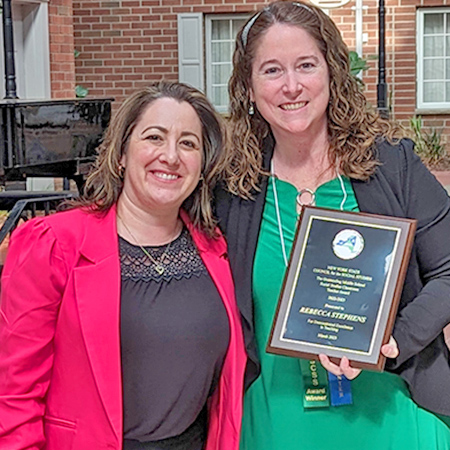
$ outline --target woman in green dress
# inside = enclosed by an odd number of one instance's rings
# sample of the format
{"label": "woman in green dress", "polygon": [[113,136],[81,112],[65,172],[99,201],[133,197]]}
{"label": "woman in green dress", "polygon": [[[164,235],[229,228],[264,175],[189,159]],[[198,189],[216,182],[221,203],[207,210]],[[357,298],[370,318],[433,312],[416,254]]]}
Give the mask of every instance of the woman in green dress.
{"label": "woman in green dress", "polygon": [[[231,138],[223,189],[217,192],[216,211],[229,244],[229,257],[235,280],[237,299],[241,312],[248,355],[241,450],[323,450],[333,448],[349,450],[450,450],[450,376],[449,353],[441,330],[450,322],[450,199],[444,190],[413,153],[413,142],[403,138],[402,130],[393,123],[379,117],[368,105],[349,69],[348,51],[334,23],[318,8],[302,2],[275,2],[253,16],[238,34],[234,59],[234,70],[230,82],[231,104],[230,118]],[[389,359],[384,373],[356,370],[344,357],[337,366],[322,354],[320,359],[327,371],[318,363],[312,367],[329,394],[319,407],[304,394],[312,372],[309,361],[270,354],[265,351],[293,240],[298,216],[298,204],[312,204],[328,208],[412,218],[417,220],[417,230],[392,339],[381,350]],[[332,392],[337,380],[345,395],[337,402]]]}

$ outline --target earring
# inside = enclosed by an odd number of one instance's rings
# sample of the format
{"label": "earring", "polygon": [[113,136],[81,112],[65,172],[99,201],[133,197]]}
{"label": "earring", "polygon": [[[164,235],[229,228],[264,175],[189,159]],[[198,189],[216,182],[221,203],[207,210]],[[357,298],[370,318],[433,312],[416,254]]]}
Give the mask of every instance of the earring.
{"label": "earring", "polygon": [[119,172],[119,176],[122,180],[124,178],[125,168],[122,164],[119,164],[118,170]]}
{"label": "earring", "polygon": [[255,112],[254,105],[254,104],[255,103],[251,102],[248,110],[248,114],[251,116],[253,116]]}

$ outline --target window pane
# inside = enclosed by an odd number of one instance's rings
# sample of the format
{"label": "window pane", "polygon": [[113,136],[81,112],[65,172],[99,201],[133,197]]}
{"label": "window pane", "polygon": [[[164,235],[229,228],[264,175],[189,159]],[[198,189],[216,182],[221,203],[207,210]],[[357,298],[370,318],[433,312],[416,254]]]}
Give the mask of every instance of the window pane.
{"label": "window pane", "polygon": [[215,84],[227,84],[229,78],[231,74],[231,70],[232,66],[231,63],[226,63],[228,64],[212,65],[212,83]]}
{"label": "window pane", "polygon": [[444,33],[444,13],[434,13],[432,14],[428,13],[424,15],[424,34],[429,34]]}
{"label": "window pane", "polygon": [[444,96],[445,82],[424,82],[424,102],[442,102]]}
{"label": "window pane", "polygon": [[425,37],[424,40],[424,56],[443,56],[444,54],[444,39],[443,35],[438,37]]}
{"label": "window pane", "polygon": [[450,59],[446,59],[445,61],[446,67],[446,74],[445,79],[450,81]]}
{"label": "window pane", "polygon": [[212,43],[212,61],[213,63],[218,62],[227,62],[231,61],[231,44],[230,42],[226,42],[224,43]]}
{"label": "window pane", "polygon": [[435,59],[429,60],[424,60],[424,80],[441,80],[445,79],[444,64],[444,59]]}
{"label": "window pane", "polygon": [[450,37],[448,34],[446,37],[446,56],[450,56]]}
{"label": "window pane", "polygon": [[216,107],[223,106],[227,107],[229,100],[227,86],[222,86],[218,87],[213,87],[213,96],[212,94],[213,103]]}
{"label": "window pane", "polygon": [[233,36],[236,36],[237,34],[245,23],[246,23],[246,20],[242,19],[243,20],[235,20],[233,21],[232,25],[233,31],[232,29]]}
{"label": "window pane", "polygon": [[229,39],[231,38],[230,33],[230,27],[229,20],[213,20],[212,23],[212,40],[216,40]]}
{"label": "window pane", "polygon": [[446,102],[450,102],[450,82],[447,82],[446,85]]}
{"label": "window pane", "polygon": [[215,107],[222,112],[227,110],[229,102],[228,91],[228,83],[232,70],[232,57],[235,46],[235,37],[247,20],[244,16],[234,16],[229,15],[225,16],[214,15],[207,19],[211,23],[210,34],[205,36],[207,48],[207,65],[206,69],[207,85],[207,94]]}

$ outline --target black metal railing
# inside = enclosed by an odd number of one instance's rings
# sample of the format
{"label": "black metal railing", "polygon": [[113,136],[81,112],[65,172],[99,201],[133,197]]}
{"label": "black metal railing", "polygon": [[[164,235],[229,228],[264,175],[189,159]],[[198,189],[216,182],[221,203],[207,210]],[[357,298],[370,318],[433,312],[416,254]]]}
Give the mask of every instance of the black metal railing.
{"label": "black metal railing", "polygon": [[[57,206],[63,201],[79,195],[73,192],[52,192],[47,195],[44,193],[29,192],[23,191],[23,195],[28,196],[25,198],[18,199],[16,190],[13,195],[6,192],[0,193],[0,209],[8,209],[9,212],[5,221],[0,230],[0,245],[8,235],[17,227],[18,223],[21,219],[27,220],[36,216],[38,212],[48,215],[53,211],[55,211]],[[36,195],[31,198],[30,195]],[[12,209],[8,207],[12,205]]]}

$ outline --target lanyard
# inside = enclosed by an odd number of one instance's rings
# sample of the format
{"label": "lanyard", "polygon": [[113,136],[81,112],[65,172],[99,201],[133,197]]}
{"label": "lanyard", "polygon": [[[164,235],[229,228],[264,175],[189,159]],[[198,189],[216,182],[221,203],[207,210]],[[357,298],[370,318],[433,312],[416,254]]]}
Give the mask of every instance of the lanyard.
{"label": "lanyard", "polygon": [[[305,409],[314,408],[321,408],[331,406],[338,406],[352,404],[351,382],[344,376],[336,376],[328,372],[317,362],[313,360],[300,360],[300,366],[304,383],[303,404]],[[277,192],[273,162],[271,161],[270,169],[273,191],[280,241],[285,267],[288,268],[288,260],[282,225]],[[298,191],[296,201],[299,206],[315,205],[315,191],[306,188]],[[342,201],[340,205],[340,210],[343,210],[348,196],[341,175],[337,173],[343,195]],[[305,203],[301,199],[305,194],[310,198],[309,202]]]}

